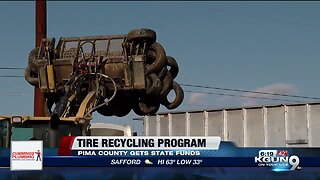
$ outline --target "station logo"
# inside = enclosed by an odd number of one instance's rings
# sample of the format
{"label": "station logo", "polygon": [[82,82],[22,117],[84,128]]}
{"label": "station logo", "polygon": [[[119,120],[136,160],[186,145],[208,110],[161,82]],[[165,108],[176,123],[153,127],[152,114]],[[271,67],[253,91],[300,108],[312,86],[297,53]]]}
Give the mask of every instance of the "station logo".
{"label": "station logo", "polygon": [[10,166],[12,171],[17,170],[42,170],[43,166],[43,142],[41,141],[12,141],[11,144],[11,162]]}
{"label": "station logo", "polygon": [[298,166],[300,162],[299,157],[295,155],[293,155],[289,156],[289,154],[287,150],[260,150],[258,156],[255,157],[255,164],[256,162],[258,166],[263,167],[271,167],[273,171],[286,171],[299,170],[302,168]]}

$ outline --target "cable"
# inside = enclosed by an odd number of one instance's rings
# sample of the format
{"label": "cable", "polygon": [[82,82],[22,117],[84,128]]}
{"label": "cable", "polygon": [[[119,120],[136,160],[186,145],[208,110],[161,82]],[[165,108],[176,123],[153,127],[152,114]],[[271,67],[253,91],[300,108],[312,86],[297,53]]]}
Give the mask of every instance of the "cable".
{"label": "cable", "polygon": [[258,91],[254,91],[239,89],[225,88],[219,87],[205,86],[199,85],[185,84],[181,83],[180,85],[188,87],[193,87],[209,89],[222,90],[228,91],[243,92],[259,94],[269,95],[278,96],[291,97],[296,98],[311,99],[316,100],[320,100],[320,98],[316,97],[303,96],[297,95],[292,95],[276,93],[271,93]]}
{"label": "cable", "polygon": [[0,67],[0,70],[25,70],[25,68],[13,67]]}
{"label": "cable", "polygon": [[[320,98],[316,97],[305,96],[297,95],[292,95],[276,93],[272,93],[257,91],[246,90],[240,89],[224,88],[220,87],[216,87],[199,85],[188,84],[180,83],[180,85],[188,87],[192,87],[209,89],[222,90],[227,91],[242,92],[258,94],[270,95],[277,96],[289,97],[306,99],[319,100],[320,100]],[[0,75],[0,79],[1,77],[8,78],[14,78],[23,77],[25,76],[13,75]],[[25,68],[11,67],[0,67],[0,69],[23,69]]]}
{"label": "cable", "polygon": [[195,91],[189,90],[185,90],[185,92],[194,93],[206,94],[213,95],[229,96],[237,97],[241,97],[250,98],[258,99],[273,100],[282,101],[293,102],[304,103],[303,101],[291,100],[282,99],[272,98],[261,97],[253,96],[237,95],[233,94],[217,93],[209,92]]}
{"label": "cable", "polygon": [[104,102],[94,107],[85,114],[85,117],[93,112],[99,108],[105,105],[108,105],[109,102],[113,100],[116,95],[117,91],[117,86],[114,80],[108,76],[100,73],[91,73],[91,75],[99,75],[107,79],[111,80],[111,81],[113,84],[114,88],[114,92],[112,96],[108,99],[107,97],[104,101]]}
{"label": "cable", "polygon": [[0,93],[0,96],[23,96],[33,94],[31,93]]}
{"label": "cable", "polygon": [[18,78],[23,77],[25,76],[13,75],[0,75],[0,77],[11,78],[15,77],[13,78],[20,77]]}
{"label": "cable", "polygon": [[[0,67],[0,70],[25,70],[25,68],[17,67]],[[0,77],[7,78],[14,78],[19,77],[23,77],[25,76],[13,75],[0,75]]]}

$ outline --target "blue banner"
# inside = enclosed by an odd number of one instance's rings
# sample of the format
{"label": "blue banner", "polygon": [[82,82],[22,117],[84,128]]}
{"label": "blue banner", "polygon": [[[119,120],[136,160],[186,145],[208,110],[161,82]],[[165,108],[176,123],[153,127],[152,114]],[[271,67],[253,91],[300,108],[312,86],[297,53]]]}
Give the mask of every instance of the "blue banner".
{"label": "blue banner", "polygon": [[[47,167],[268,167],[272,168],[277,167],[284,166],[288,169],[296,164],[299,167],[320,167],[320,148],[240,148],[229,142],[221,142],[219,150],[143,150],[125,150],[127,149],[116,150],[73,151],[71,156],[57,156],[57,149],[44,149],[43,167]],[[2,149],[0,152],[0,166],[5,167],[10,167],[10,149]],[[298,157],[299,162],[292,163],[290,160],[297,160],[291,158],[293,155]]]}
{"label": "blue banner", "polygon": [[[43,166],[46,167],[257,167],[261,166],[257,163],[255,163],[255,157],[213,157],[191,158],[180,157],[168,158],[164,157],[160,158],[159,157],[143,158],[135,158],[127,157],[129,158],[113,157],[105,157],[83,156],[48,156],[44,157],[44,161]],[[304,167],[320,167],[320,157],[300,157],[300,161],[299,166]],[[10,167],[10,157],[0,157],[0,166],[5,167]],[[268,167],[267,165],[262,167]]]}
{"label": "blue banner", "polygon": [[[10,149],[0,149],[0,179],[17,179],[21,178],[38,179],[72,179],[77,178],[84,179],[88,178],[95,179],[137,179],[141,180],[154,179],[158,180],[167,179],[213,179],[238,178],[253,179],[261,175],[268,179],[298,178],[303,179],[316,179],[320,177],[320,148],[240,148],[229,142],[222,142],[218,150],[155,150],[116,150],[102,150],[111,154],[107,155],[77,155],[78,151],[73,151],[73,156],[57,156],[57,149],[44,149],[43,166],[43,171],[10,171]],[[291,162],[294,155],[299,158],[299,162]],[[151,151],[159,151],[156,153],[166,153],[162,154],[151,155]],[[278,164],[266,162],[271,159],[270,161],[279,160]],[[93,150],[96,154],[101,150]],[[173,152],[172,156],[167,152]],[[178,151],[181,155],[175,155]],[[122,153],[127,151],[127,155]],[[290,170],[293,166],[295,170]],[[181,154],[181,152],[190,154]]]}

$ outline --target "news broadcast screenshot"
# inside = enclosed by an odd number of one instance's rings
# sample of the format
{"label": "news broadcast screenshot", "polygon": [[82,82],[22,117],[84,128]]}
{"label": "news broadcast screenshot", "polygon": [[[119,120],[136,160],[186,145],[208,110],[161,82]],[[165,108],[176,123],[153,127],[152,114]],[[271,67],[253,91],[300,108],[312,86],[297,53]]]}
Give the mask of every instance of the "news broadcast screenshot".
{"label": "news broadcast screenshot", "polygon": [[271,179],[320,179],[320,86],[318,82],[320,60],[320,6],[319,2],[254,2],[240,2],[208,1],[201,2],[133,1],[119,2],[97,1],[72,1],[68,2],[38,0],[22,2],[0,2],[1,41],[0,46],[0,159],[0,179],[62,179],[155,180]]}

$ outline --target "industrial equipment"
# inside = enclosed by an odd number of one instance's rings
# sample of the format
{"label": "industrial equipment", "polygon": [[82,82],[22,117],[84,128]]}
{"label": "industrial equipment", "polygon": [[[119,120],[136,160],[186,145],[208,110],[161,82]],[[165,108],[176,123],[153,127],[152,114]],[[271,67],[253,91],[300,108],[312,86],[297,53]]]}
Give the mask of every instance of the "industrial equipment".
{"label": "industrial equipment", "polygon": [[[60,117],[91,117],[92,112],[96,111],[105,116],[117,116],[121,117],[126,115],[132,110],[139,115],[151,115],[157,112],[161,104],[170,109],[175,109],[182,103],[184,96],[183,90],[179,84],[174,81],[179,71],[178,64],[174,58],[166,55],[164,48],[160,44],[156,42],[156,34],[153,30],[147,29],[135,29],[124,35],[75,37],[61,38],[55,47],[55,39],[51,38],[43,39],[40,47],[34,49],[30,52],[28,64],[25,73],[25,77],[28,82],[34,86],[38,86],[44,94],[46,99],[46,106],[47,117],[56,114]],[[167,97],[171,90],[175,90],[176,98],[170,103]]]}
{"label": "industrial equipment", "polygon": [[[45,97],[46,103],[45,107],[46,117],[18,116],[0,116],[0,147],[10,147],[11,140],[44,140],[44,147],[58,147],[61,137],[66,136],[114,135],[127,136],[131,135],[131,127],[102,124],[95,124],[91,127],[92,113],[96,111],[105,116],[125,116],[132,110],[139,115],[151,115],[157,112],[161,104],[170,109],[175,109],[182,103],[184,96],[182,88],[174,80],[179,71],[178,65],[174,58],[166,55],[164,48],[156,40],[156,33],[149,29],[135,29],[124,35],[74,37],[60,38],[56,46],[54,38],[42,39],[40,47],[34,49],[29,53],[28,64],[25,73],[25,78],[30,84],[39,88]],[[177,95],[172,102],[168,101],[167,96],[172,89]]]}

